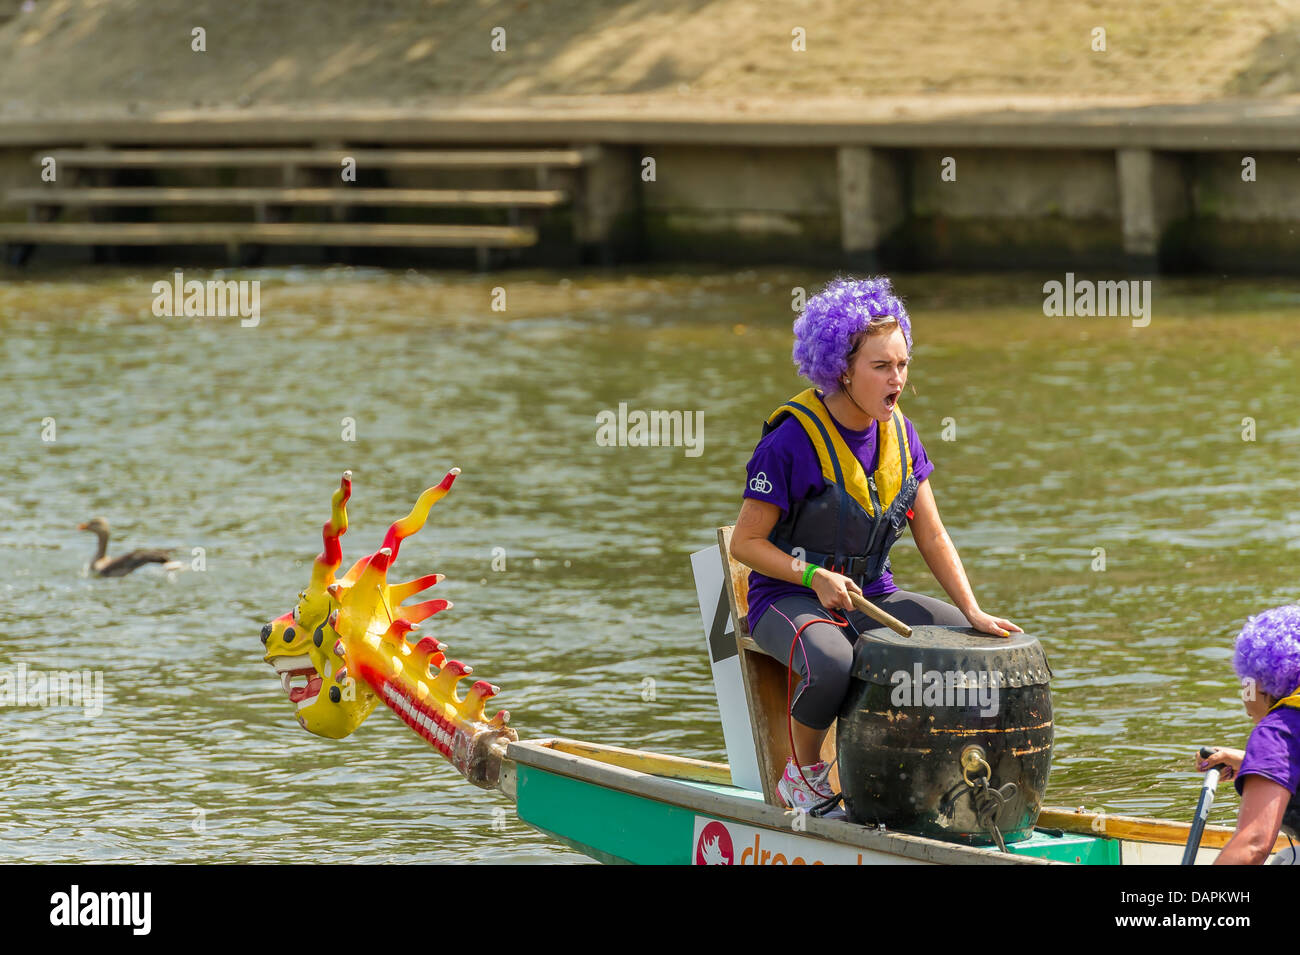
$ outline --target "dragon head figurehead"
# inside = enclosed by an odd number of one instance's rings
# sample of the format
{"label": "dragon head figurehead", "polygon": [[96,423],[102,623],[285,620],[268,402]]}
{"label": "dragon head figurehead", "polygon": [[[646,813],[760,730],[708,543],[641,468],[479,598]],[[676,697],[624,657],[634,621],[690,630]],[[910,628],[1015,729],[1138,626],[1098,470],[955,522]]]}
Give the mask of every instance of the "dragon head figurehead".
{"label": "dragon head figurehead", "polygon": [[420,621],[452,606],[450,600],[434,599],[406,606],[401,603],[445,578],[433,573],[399,584],[388,584],[387,575],[404,539],[424,527],[431,507],[447,493],[460,470],[453,468],[439,484],[422,492],[409,515],[391,525],[379,550],[358,560],[341,579],[334,579],[343,559],[339,539],[347,528],[346,504],[351,494],[351,473],[346,471],[332,499],[331,519],[323,527],[324,550],[314,563],[311,578],[294,609],[263,627],[264,660],[277,671],[302,728],[322,737],[341,738],[353,733],[381,700],[474,783],[489,789],[498,785],[504,744],[518,735],[506,725],[510,715],[502,710],[488,720],[483,706],[499,689],[480,679],[462,700],[455,687],[473,669],[445,656],[446,645],[427,637],[412,642]]}
{"label": "dragon head figurehead", "polygon": [[346,505],[352,493],[351,471],[345,472],[331,500],[331,519],[323,526],[323,552],[314,560],[308,587],[299,593],[295,608],[263,626],[264,660],[276,670],[301,726],[314,734],[330,738],[342,738],[353,732],[374,708],[378,700],[369,689],[337,680],[343,664],[334,647],[339,637],[328,621],[339,606],[333,590],[336,586],[335,575],[343,560],[340,539],[347,529]]}

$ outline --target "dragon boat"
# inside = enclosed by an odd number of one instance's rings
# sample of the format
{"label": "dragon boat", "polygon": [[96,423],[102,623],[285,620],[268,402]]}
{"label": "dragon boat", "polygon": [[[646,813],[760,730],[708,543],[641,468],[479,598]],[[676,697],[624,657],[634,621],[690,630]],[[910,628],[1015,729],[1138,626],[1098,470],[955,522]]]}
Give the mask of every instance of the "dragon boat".
{"label": "dragon boat", "polygon": [[[1129,865],[1178,864],[1192,827],[1186,823],[1043,806],[1030,786],[1018,802],[1004,798],[1017,784],[999,784],[998,739],[968,728],[945,731],[963,735],[957,791],[968,785],[971,804],[994,807],[974,814],[988,824],[995,810],[1020,813],[1004,830],[1017,829],[1017,836],[981,838],[974,825],[940,839],[931,826],[912,830],[826,818],[784,808],[775,785],[784,766],[785,664],[768,656],[747,636],[746,569],[729,558],[730,527],[718,528],[718,546],[692,556],[730,763],[721,763],[567,738],[520,739],[504,709],[489,716],[486,708],[500,688],[478,678],[462,697],[457,686],[474,673],[471,667],[447,656],[447,644],[416,633],[421,622],[453,607],[447,599],[405,603],[445,578],[437,573],[393,584],[387,580],[403,540],[420,530],[460,473],[455,467],[437,485],[422,491],[410,513],[390,526],[378,550],[359,559],[340,577],[352,478],[346,471],[332,497],[330,518],[323,528],[323,548],[293,609],[263,626],[264,661],[277,672],[301,729],[334,740],[351,735],[381,702],[471,783],[513,802],[519,819],[562,844],[603,863],[780,865],[785,864],[1048,864]],[[1195,862],[1211,863],[1233,832],[1226,827],[1205,826]],[[1032,728],[1051,754],[1050,701],[1033,712]],[[929,809],[954,816],[956,798],[951,791]],[[1024,745],[1007,753],[1038,753],[1045,747]],[[827,752],[834,753],[836,732],[828,733]]]}

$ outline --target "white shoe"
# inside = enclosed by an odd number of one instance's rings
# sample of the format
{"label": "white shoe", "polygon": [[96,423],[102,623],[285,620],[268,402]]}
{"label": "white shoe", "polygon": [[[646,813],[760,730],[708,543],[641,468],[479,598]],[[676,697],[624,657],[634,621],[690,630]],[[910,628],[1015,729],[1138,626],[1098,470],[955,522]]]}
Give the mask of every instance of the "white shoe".
{"label": "white shoe", "polygon": [[796,767],[793,758],[789,758],[784,773],[778,784],[778,792],[788,807],[807,811],[824,802],[833,795],[829,782],[830,767],[823,761],[802,768],[802,776]]}

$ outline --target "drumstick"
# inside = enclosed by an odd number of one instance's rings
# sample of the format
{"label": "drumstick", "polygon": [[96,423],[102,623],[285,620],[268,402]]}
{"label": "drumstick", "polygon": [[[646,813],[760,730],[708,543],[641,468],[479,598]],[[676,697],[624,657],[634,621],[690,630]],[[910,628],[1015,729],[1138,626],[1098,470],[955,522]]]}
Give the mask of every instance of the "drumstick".
{"label": "drumstick", "polygon": [[854,605],[857,609],[905,637],[910,637],[912,633],[911,627],[881,609],[857,593],[850,591],[849,596]]}

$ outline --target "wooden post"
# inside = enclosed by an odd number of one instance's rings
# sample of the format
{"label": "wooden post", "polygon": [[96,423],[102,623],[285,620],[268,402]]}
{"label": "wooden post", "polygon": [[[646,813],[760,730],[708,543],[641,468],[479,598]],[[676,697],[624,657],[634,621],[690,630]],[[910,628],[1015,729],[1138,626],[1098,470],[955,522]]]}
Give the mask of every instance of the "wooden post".
{"label": "wooden post", "polygon": [[[336,192],[347,187],[341,178],[341,164],[313,168],[307,172],[306,180],[314,186],[327,188]],[[348,264],[352,262],[351,250],[345,246],[326,246],[322,251],[327,262]],[[342,223],[350,220],[349,210],[339,202],[329,206],[327,214],[330,221],[336,223]],[[341,140],[317,141],[313,147],[323,151],[346,150],[346,146]]]}
{"label": "wooden post", "polygon": [[[346,185],[341,178],[341,164],[330,167],[326,166],[313,171],[312,179],[314,184],[337,190],[346,189]],[[347,208],[341,204],[334,204],[329,207],[332,221],[339,222],[348,221],[349,217]],[[319,142],[315,144],[317,149],[329,151],[336,150],[342,152],[346,150],[346,146],[342,141],[333,140],[325,142]]]}
{"label": "wooden post", "polygon": [[1189,207],[1188,184],[1179,158],[1147,149],[1119,149],[1116,157],[1121,209],[1124,250],[1132,265],[1144,271],[1154,270],[1157,265],[1161,237],[1170,223],[1187,215]]}
{"label": "wooden post", "polygon": [[602,146],[597,148],[591,161],[582,168],[578,177],[580,185],[575,194],[574,221],[575,239],[586,258],[595,258],[603,264],[611,264],[619,237],[616,233],[618,219],[634,209],[639,185],[639,167],[630,148]]}
{"label": "wooden post", "polygon": [[904,192],[903,178],[896,159],[881,150],[859,146],[840,146],[837,153],[843,253],[851,260],[875,267],[880,244],[904,219],[908,205]]}
{"label": "wooden post", "polygon": [[[91,187],[106,187],[114,184],[113,171],[97,168],[81,170],[78,179],[78,184],[87,184]],[[97,244],[92,247],[92,260],[94,264],[104,264],[113,262],[115,258],[113,251],[109,246]],[[86,213],[89,222],[94,223],[112,221],[114,217],[111,211],[92,207]],[[82,147],[89,151],[108,150],[109,144],[102,142],[87,142]]]}

